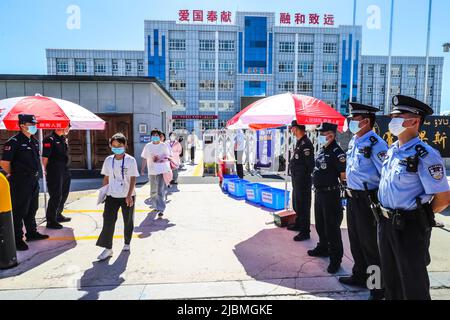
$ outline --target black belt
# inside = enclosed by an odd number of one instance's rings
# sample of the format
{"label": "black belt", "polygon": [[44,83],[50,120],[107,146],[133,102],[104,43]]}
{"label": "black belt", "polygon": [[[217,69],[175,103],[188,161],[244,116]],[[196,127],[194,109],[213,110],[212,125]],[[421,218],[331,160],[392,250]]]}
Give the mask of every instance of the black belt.
{"label": "black belt", "polygon": [[396,209],[391,209],[385,208],[380,205],[380,210],[383,217],[387,219],[392,220],[395,215],[400,215],[408,219],[416,219],[422,215],[423,215],[423,211],[421,210],[413,210],[409,211]]}
{"label": "black belt", "polygon": [[354,190],[347,188],[346,191],[347,195],[351,198],[367,198],[367,193],[369,193],[369,195],[376,195],[378,194],[378,190],[361,191],[362,190]]}
{"label": "black belt", "polygon": [[314,191],[325,192],[333,191],[338,190],[340,190],[340,187],[338,186],[333,186],[331,187],[314,187]]}
{"label": "black belt", "polygon": [[23,172],[19,171],[17,172],[12,172],[14,173],[10,176],[13,177],[17,176],[28,177],[39,177],[39,172],[31,173]]}

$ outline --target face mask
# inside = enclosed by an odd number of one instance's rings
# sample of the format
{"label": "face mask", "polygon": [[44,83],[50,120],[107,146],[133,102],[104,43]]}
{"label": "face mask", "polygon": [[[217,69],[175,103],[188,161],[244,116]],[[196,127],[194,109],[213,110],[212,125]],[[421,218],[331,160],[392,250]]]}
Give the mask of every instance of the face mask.
{"label": "face mask", "polygon": [[111,149],[114,154],[117,155],[123,155],[121,154],[125,153],[125,148],[123,147],[118,148],[112,147]]}
{"label": "face mask", "polygon": [[327,136],[324,136],[320,135],[318,139],[319,145],[322,147],[326,145],[328,141],[327,140]]}
{"label": "face mask", "polygon": [[176,141],[176,137],[175,136],[171,136],[170,139],[172,142]]}
{"label": "face mask", "polygon": [[158,136],[152,136],[152,142],[160,142],[160,137]]}
{"label": "face mask", "polygon": [[403,123],[405,122],[405,119],[401,118],[393,118],[389,124],[389,131],[394,135],[398,137],[400,135],[408,128],[403,127]]}
{"label": "face mask", "polygon": [[32,134],[30,135],[35,135],[37,132],[38,131],[37,126],[28,126],[28,130],[27,128],[28,133]]}
{"label": "face mask", "polygon": [[354,120],[350,121],[349,125],[349,129],[351,133],[356,135],[357,133],[361,131],[362,128],[359,127],[360,122],[358,121],[357,121]]}

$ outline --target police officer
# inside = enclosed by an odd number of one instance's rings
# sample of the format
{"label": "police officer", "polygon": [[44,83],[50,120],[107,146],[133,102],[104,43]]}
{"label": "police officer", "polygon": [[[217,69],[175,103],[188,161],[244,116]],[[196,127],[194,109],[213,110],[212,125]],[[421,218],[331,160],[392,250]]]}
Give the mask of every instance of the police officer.
{"label": "police officer", "polygon": [[68,165],[69,161],[67,136],[70,130],[69,125],[67,128],[54,130],[49,136],[44,139],[43,144],[43,152],[42,159],[45,170],[46,168],[47,185],[50,198],[49,199],[46,215],[47,224],[47,228],[52,229],[61,229],[64,227],[59,223],[68,222],[72,219],[63,216],[62,212],[70,190],[71,177]]}
{"label": "police officer", "polygon": [[28,245],[23,240],[23,223],[25,224],[26,232],[26,241],[34,241],[47,239],[48,235],[43,235],[38,232],[35,217],[38,209],[39,191],[39,173],[40,163],[38,142],[33,136],[37,131],[37,122],[34,115],[19,114],[18,118],[21,132],[7,141],[4,147],[1,165],[10,181],[11,195],[16,243],[17,250],[22,251],[28,250]]}
{"label": "police officer", "polygon": [[430,285],[427,268],[430,262],[429,248],[432,228],[435,224],[434,214],[439,213],[446,209],[450,202],[450,193],[443,160],[437,151],[419,139],[419,130],[426,117],[433,114],[433,110],[426,104],[413,98],[401,95],[393,97],[393,109],[389,126],[390,132],[398,138],[388,151],[382,168],[380,184],[378,195],[381,207],[381,216],[378,233],[382,275],[384,279],[387,300],[430,300]]}
{"label": "police officer", "polygon": [[297,140],[293,155],[289,165],[292,180],[293,192],[293,206],[296,213],[296,221],[294,225],[288,226],[288,230],[295,231],[299,231],[298,235],[294,237],[294,241],[304,241],[310,239],[310,217],[311,203],[312,181],[311,175],[314,168],[314,146],[306,134],[306,128],[302,125],[298,125],[297,121],[293,121],[291,125],[291,130]]}
{"label": "police officer", "polygon": [[343,255],[343,247],[340,227],[343,217],[343,212],[341,202],[341,193],[340,182],[345,182],[346,160],[346,156],[344,152],[336,142],[336,137],[337,125],[329,123],[324,123],[316,130],[320,133],[319,138],[319,143],[321,149],[316,159],[312,177],[315,194],[315,215],[316,229],[319,236],[319,242],[316,248],[308,251],[308,256],[319,257],[330,257],[330,263],[327,270],[331,275],[339,271]]}
{"label": "police officer", "polygon": [[[338,279],[343,284],[367,288],[368,266],[380,266],[380,260],[377,241],[377,220],[370,206],[369,198],[376,202],[382,165],[388,149],[387,143],[373,131],[377,113],[379,109],[369,106],[350,102],[351,114],[349,118],[349,130],[355,135],[350,142],[347,154],[347,167],[346,171],[348,200],[347,207],[347,221],[350,246],[354,263],[351,277],[342,277]],[[371,290],[370,300],[378,300],[383,298],[383,291],[379,288]]]}

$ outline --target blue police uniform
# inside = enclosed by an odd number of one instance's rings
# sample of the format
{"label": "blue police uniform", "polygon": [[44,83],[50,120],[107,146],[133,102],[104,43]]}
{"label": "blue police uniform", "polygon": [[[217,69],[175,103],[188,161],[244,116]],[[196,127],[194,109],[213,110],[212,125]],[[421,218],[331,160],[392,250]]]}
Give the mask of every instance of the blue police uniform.
{"label": "blue police uniform", "polygon": [[[367,271],[369,266],[376,265],[380,265],[380,259],[377,241],[377,225],[375,217],[370,207],[369,196],[375,200],[379,184],[382,165],[388,149],[387,143],[374,132],[371,130],[359,137],[356,133],[349,144],[349,148],[347,152],[347,165],[346,169],[347,187],[347,222],[350,247],[354,262],[351,277],[340,277],[339,282],[349,285],[354,285],[367,288],[367,282],[368,276]],[[370,106],[354,103],[350,103],[351,117],[363,116],[363,120],[373,117],[380,110]],[[377,300],[383,298],[384,294],[381,288],[371,290],[370,299]]]}
{"label": "blue police uniform", "polygon": [[[397,141],[389,150],[383,164],[378,195],[382,213],[378,231],[378,237],[381,260],[381,266],[386,292],[386,298],[390,300],[430,300],[430,285],[427,268],[430,262],[429,248],[432,228],[435,226],[434,215],[430,202],[435,194],[446,192],[449,190],[444,163],[438,152],[418,138],[413,138],[401,147]],[[419,115],[423,118],[433,113],[432,109],[427,105],[415,99],[400,95],[393,98],[393,114],[411,113]]]}

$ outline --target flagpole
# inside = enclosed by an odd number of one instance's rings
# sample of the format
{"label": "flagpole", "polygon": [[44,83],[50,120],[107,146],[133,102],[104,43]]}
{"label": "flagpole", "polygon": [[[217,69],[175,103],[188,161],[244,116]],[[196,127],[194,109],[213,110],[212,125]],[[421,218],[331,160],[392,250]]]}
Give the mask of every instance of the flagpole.
{"label": "flagpole", "polygon": [[428,86],[429,76],[428,78],[429,72],[429,59],[430,45],[431,25],[432,5],[432,0],[429,0],[428,18],[427,35],[427,40],[426,57],[425,76],[424,97],[424,103],[427,103],[428,97]]}
{"label": "flagpole", "polygon": [[[354,42],[355,34],[353,34],[351,44],[351,56],[350,83],[350,87],[349,102],[353,102],[353,91],[354,73],[354,65],[355,53],[355,49]],[[353,13],[353,31],[354,33],[356,22],[356,10],[357,0],[354,0]]]}
{"label": "flagpole", "polygon": [[389,42],[389,46],[388,67],[387,74],[388,78],[387,81],[387,85],[385,89],[385,114],[388,114],[390,109],[390,103],[389,99],[391,94],[391,78],[392,56],[392,47],[393,33],[394,11],[395,0],[391,0],[391,10],[390,23]]}

